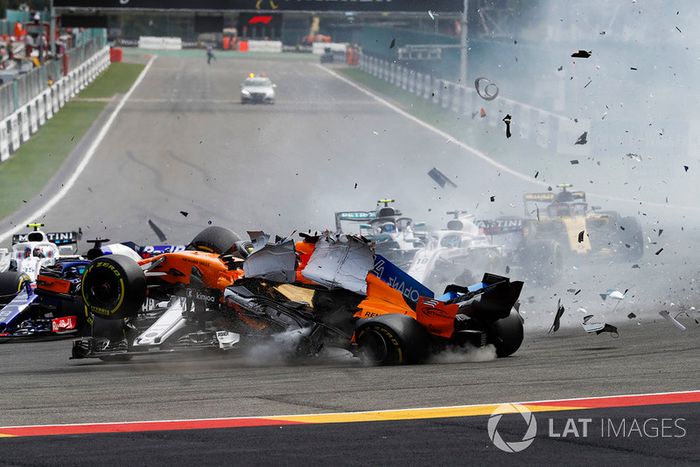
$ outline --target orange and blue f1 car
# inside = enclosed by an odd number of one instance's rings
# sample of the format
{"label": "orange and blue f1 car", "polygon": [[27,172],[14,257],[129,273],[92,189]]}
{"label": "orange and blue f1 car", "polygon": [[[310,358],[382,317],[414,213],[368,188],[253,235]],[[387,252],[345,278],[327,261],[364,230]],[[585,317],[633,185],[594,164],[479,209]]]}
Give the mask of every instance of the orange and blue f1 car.
{"label": "orange and blue f1 car", "polygon": [[235,233],[220,227],[209,227],[197,236],[184,251],[162,254],[138,261],[119,255],[100,256],[88,266],[83,277],[82,297],[87,309],[95,319],[91,336],[74,342],[73,358],[127,359],[134,355],[211,348],[230,350],[284,338],[285,348],[302,355],[317,355],[326,347],[338,347],[352,352],[368,363],[381,365],[415,363],[426,360],[432,353],[451,347],[494,345],[498,356],[505,357],[515,352],[523,341],[523,321],[517,310],[517,302],[523,283],[486,273],[481,282],[469,286],[451,285],[438,297],[385,258],[374,253],[371,243],[359,236],[322,234],[314,236],[303,235],[300,241],[278,237],[273,241],[262,232],[249,232],[252,241],[242,241]]}

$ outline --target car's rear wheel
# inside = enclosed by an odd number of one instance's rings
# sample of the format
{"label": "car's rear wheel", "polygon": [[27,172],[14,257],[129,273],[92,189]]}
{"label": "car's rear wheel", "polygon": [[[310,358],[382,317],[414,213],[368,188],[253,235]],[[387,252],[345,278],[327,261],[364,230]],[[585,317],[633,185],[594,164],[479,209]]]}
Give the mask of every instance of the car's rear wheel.
{"label": "car's rear wheel", "polygon": [[241,241],[241,238],[235,233],[229,229],[218,226],[210,226],[201,231],[189,244],[189,248],[195,250],[219,254],[219,255],[232,253],[236,247],[236,243]]}
{"label": "car's rear wheel", "polygon": [[520,347],[524,338],[523,319],[516,310],[512,310],[509,316],[496,321],[488,328],[488,341],[495,346],[497,357],[506,357],[511,355],[517,351]]}
{"label": "car's rear wheel", "polygon": [[370,365],[394,365],[416,363],[424,358],[427,350],[427,336],[425,331],[417,321],[409,316],[398,314],[388,314],[366,320],[359,326],[355,332],[358,353],[363,363]]}

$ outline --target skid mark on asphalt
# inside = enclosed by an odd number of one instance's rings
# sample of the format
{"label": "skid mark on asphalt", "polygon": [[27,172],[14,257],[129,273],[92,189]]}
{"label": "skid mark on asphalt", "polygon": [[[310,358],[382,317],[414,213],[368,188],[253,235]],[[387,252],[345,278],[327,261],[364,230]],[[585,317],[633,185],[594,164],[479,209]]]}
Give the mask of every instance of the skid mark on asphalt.
{"label": "skid mark on asphalt", "polygon": [[335,413],[291,415],[259,417],[241,417],[183,420],[142,421],[119,423],[97,423],[54,425],[39,425],[0,427],[0,437],[38,436],[165,431],[232,428],[292,425],[301,424],[359,423],[453,418],[491,415],[497,409],[502,413],[516,413],[519,409],[513,405],[525,406],[532,412],[546,412],[647,406],[654,405],[700,403],[700,390],[678,392],[623,395],[586,398],[471,405],[461,406]]}

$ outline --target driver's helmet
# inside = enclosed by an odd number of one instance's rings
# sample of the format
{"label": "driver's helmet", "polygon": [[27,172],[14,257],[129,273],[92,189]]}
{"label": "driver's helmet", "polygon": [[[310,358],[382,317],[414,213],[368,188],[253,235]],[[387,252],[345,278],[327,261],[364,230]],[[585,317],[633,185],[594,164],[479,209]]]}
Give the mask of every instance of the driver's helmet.
{"label": "driver's helmet", "polygon": [[570,202],[574,200],[574,198],[571,192],[565,190],[560,192],[555,196],[555,201],[561,203],[566,202]]}
{"label": "driver's helmet", "polygon": [[38,247],[35,247],[33,251],[33,255],[34,257],[43,258],[45,256],[43,251],[42,248]]}
{"label": "driver's helmet", "polygon": [[396,225],[392,222],[386,222],[380,225],[380,233],[387,234],[391,234],[396,232]]}

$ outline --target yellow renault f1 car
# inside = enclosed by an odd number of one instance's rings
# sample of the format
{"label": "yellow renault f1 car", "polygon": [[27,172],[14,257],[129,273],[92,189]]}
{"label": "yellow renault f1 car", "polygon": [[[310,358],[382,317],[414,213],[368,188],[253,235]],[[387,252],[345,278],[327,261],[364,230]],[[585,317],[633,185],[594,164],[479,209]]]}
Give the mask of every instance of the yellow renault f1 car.
{"label": "yellow renault f1 car", "polygon": [[604,211],[597,207],[588,207],[585,191],[570,191],[571,184],[560,184],[558,193],[551,191],[540,193],[525,193],[524,198],[525,213],[528,220],[525,224],[524,235],[526,239],[547,239],[556,241],[564,254],[575,255],[591,255],[622,259],[628,261],[635,261],[642,257],[644,248],[643,234],[640,222],[635,217],[624,217],[614,211]]}

